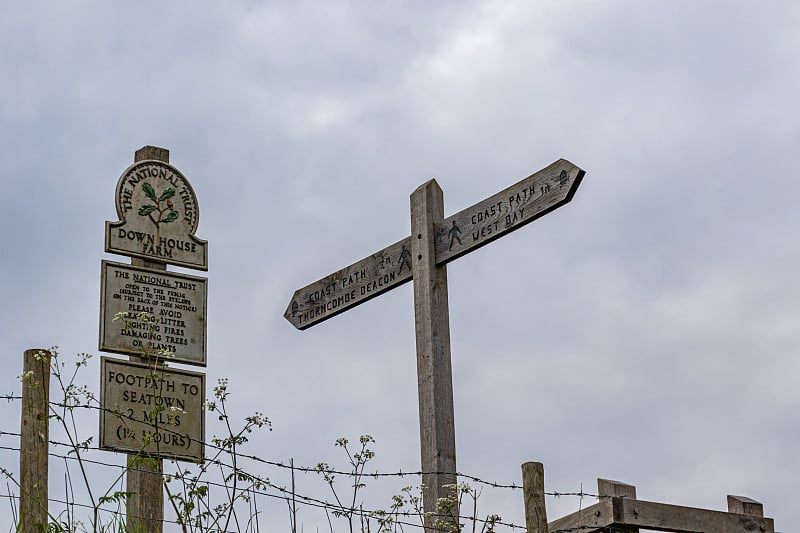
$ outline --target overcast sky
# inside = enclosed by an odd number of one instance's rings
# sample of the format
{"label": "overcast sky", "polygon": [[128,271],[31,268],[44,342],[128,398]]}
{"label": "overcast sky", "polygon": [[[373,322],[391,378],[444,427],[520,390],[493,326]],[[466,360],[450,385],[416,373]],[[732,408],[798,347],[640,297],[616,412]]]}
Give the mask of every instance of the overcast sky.
{"label": "overcast sky", "polygon": [[[0,221],[2,228],[0,333],[3,343],[1,393],[17,393],[24,349],[57,345],[65,359],[85,350],[96,355],[82,377],[95,391],[99,388],[98,316],[101,260],[128,261],[104,252],[104,222],[117,220],[113,194],[118,179],[142,145],[161,145],[194,187],[200,206],[198,237],[209,241],[208,380],[231,379],[235,417],[262,410],[273,421],[275,430],[255,439],[250,452],[270,460],[345,466],[333,440],[368,433],[377,439],[375,469],[390,472],[420,469],[412,286],[408,284],[305,331],[297,331],[282,317],[293,291],[409,235],[409,194],[434,176],[444,191],[446,216],[461,210],[563,157],[587,172],[572,202],[529,226],[448,265],[458,470],[500,483],[521,483],[520,463],[542,461],[549,491],[595,490],[597,476],[636,484],[641,499],[724,510],[728,493],[760,500],[779,531],[799,530],[800,370],[800,182],[795,175],[800,143],[800,7],[791,0],[744,2],[686,0],[361,2],[140,2],[0,0]],[[516,524],[524,523],[521,491],[486,488],[480,506]],[[0,431],[19,430],[19,403],[0,406]],[[550,520],[578,509],[577,498],[547,499]],[[300,515],[307,531],[328,527],[323,515]],[[97,451],[102,460],[122,464],[124,456]],[[51,496],[63,493],[63,478],[51,479]],[[305,477],[301,489],[319,490],[320,480]],[[266,522],[285,529],[285,511]],[[14,454],[2,456],[6,467],[17,468]],[[85,433],[96,432],[96,419],[88,418]],[[14,437],[1,436],[0,445],[15,446]]]}

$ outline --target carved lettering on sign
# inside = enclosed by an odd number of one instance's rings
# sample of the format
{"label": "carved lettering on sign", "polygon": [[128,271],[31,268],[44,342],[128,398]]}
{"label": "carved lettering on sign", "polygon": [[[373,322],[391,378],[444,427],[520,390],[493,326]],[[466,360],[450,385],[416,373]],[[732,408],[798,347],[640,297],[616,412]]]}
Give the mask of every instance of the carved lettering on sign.
{"label": "carved lettering on sign", "polygon": [[410,239],[406,238],[346,268],[336,272],[295,293],[295,297],[287,309],[285,316],[301,330],[325,317],[333,316],[357,304],[368,300],[390,289],[411,279],[411,253]]}
{"label": "carved lettering on sign", "polygon": [[101,387],[100,448],[193,460],[203,459],[205,383],[205,375],[200,373],[135,363],[103,357],[101,361]]}
{"label": "carved lettering on sign", "polygon": [[571,200],[585,172],[568,161],[562,159],[475,205],[447,218],[437,226],[435,248],[437,264],[444,264],[476,249],[550,212]]}
{"label": "carved lettering on sign", "polygon": [[102,261],[100,350],[131,355],[156,354],[163,351],[172,352],[174,361],[206,366],[206,323],[207,279],[199,277],[149,269],[106,261]]}

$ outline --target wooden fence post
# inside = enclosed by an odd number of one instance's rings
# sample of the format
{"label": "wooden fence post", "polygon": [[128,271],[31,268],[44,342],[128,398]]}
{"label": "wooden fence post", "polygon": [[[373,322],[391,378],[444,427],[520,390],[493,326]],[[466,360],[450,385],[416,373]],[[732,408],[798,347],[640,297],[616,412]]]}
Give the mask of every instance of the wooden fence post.
{"label": "wooden fence post", "polygon": [[544,471],[543,464],[539,462],[527,462],[522,465],[523,489],[527,533],[549,533],[546,511],[544,480]]}
{"label": "wooden fence post", "polygon": [[48,525],[48,469],[49,421],[50,352],[38,349],[29,349],[24,352],[20,449],[20,532],[27,533],[42,531]]}

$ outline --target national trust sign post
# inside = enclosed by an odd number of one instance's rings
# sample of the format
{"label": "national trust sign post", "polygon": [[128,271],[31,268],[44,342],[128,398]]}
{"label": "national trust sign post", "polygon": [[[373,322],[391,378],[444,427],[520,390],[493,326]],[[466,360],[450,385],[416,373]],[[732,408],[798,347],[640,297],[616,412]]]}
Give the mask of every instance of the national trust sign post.
{"label": "national trust sign post", "polygon": [[207,242],[195,237],[199,214],[196,196],[187,179],[169,163],[169,151],[162,148],[147,146],[135,152],[134,164],[124,171],[117,184],[115,197],[118,222],[106,222],[105,251],[131,257],[131,265],[102,261],[99,350],[129,355],[130,361],[103,357],[101,361],[100,415],[100,448],[128,453],[127,491],[133,494],[128,497],[126,525],[129,531],[161,532],[163,516],[162,457],[186,460],[203,459],[205,374],[165,367],[164,360],[206,367],[207,278],[167,272],[167,264],[207,271]]}
{"label": "national trust sign post", "polygon": [[[575,193],[585,172],[568,161],[561,159],[506,189],[446,219],[443,213],[443,192],[434,179],[424,184],[411,194],[411,236],[296,291],[284,315],[297,329],[305,329],[413,279],[420,425],[422,481],[427,488],[423,495],[425,512],[434,513],[437,500],[447,495],[442,486],[456,483],[456,461],[446,268],[447,263],[519,228],[569,202]],[[432,529],[434,518],[426,519],[426,528]]]}

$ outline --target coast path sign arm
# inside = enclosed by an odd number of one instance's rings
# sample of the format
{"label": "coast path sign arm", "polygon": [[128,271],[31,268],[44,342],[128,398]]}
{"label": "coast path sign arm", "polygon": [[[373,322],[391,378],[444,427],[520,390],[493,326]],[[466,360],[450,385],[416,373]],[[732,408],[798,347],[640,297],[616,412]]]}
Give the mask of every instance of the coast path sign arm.
{"label": "coast path sign arm", "polygon": [[342,312],[354,306],[365,302],[395,287],[407,282],[412,278],[411,265],[411,249],[410,236],[359,261],[296,291],[284,315],[296,328],[302,330]]}
{"label": "coast path sign arm", "polygon": [[526,225],[571,201],[586,172],[563,158],[494,195],[445,219],[437,228],[437,236],[435,244],[436,265],[445,264]]}
{"label": "coast path sign arm", "polygon": [[[490,197],[445,219],[436,229],[435,251],[436,265],[443,265],[522,227],[571,201],[586,172],[563,158],[543,169]],[[347,310],[412,279],[411,266],[411,236],[296,291],[284,315],[297,328],[303,330]]]}

